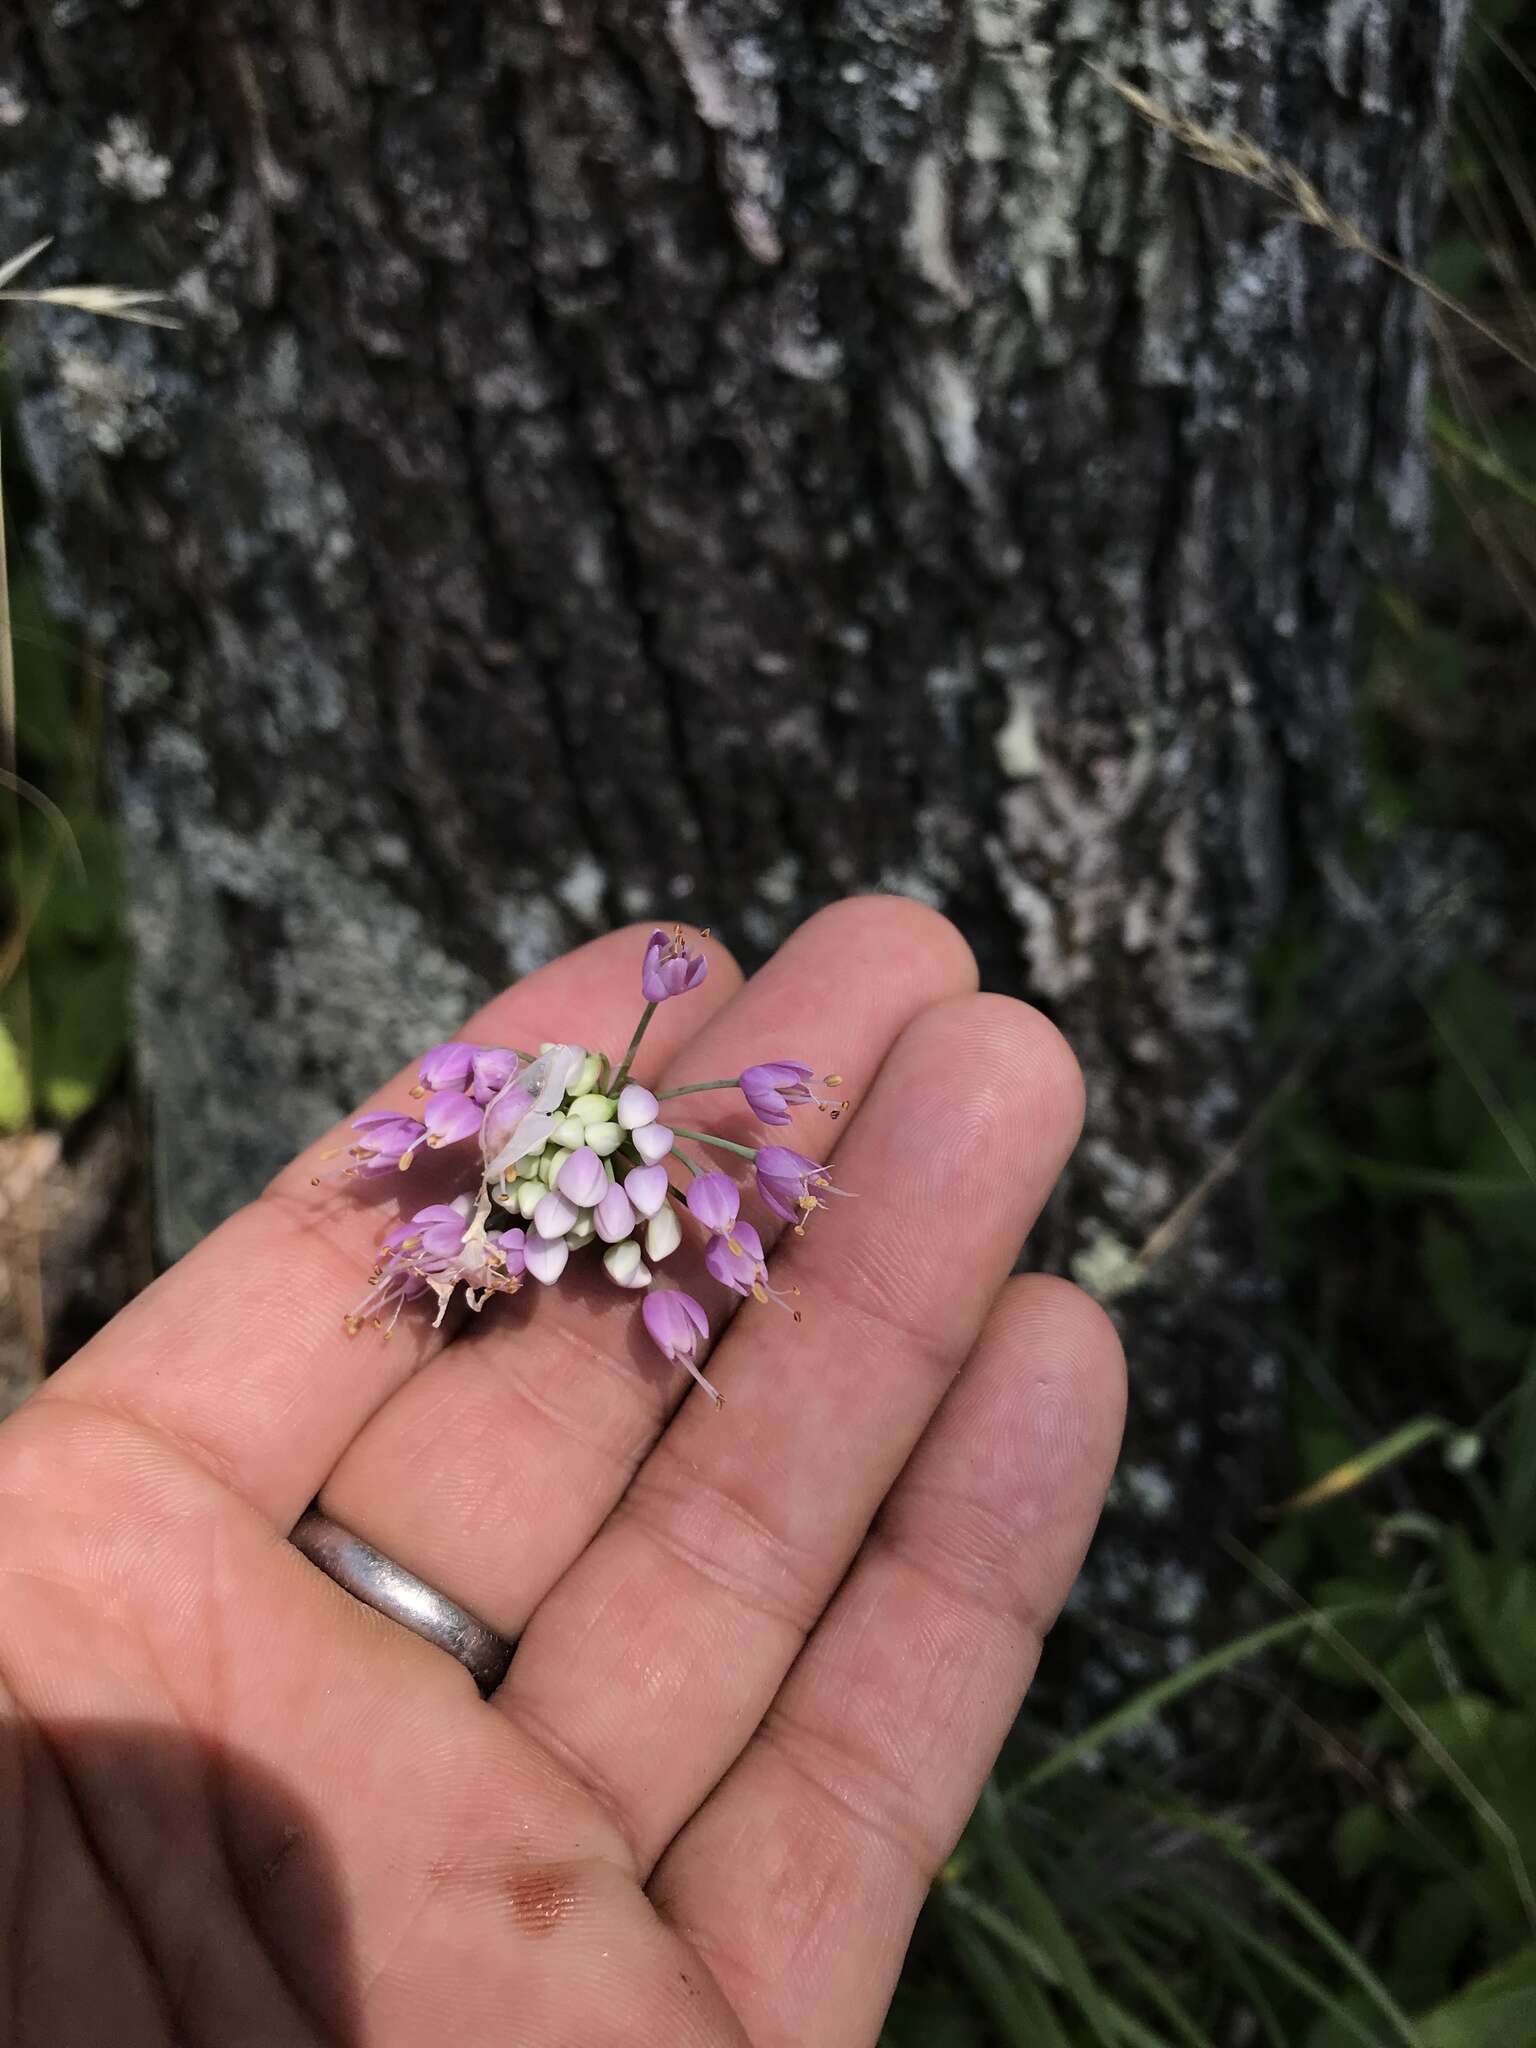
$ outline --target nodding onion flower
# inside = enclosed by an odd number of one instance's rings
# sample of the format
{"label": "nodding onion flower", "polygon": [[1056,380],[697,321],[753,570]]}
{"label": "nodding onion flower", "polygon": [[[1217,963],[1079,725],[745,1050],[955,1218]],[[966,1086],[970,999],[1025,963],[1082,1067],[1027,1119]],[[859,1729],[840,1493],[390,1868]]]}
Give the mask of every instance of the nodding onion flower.
{"label": "nodding onion flower", "polygon": [[[432,1295],[439,1324],[458,1294],[477,1313],[493,1295],[517,1293],[529,1279],[551,1288],[590,1245],[613,1286],[640,1295],[642,1325],[666,1361],[682,1366],[718,1405],[722,1397],[698,1367],[711,1335],[707,1309],[689,1293],[660,1283],[655,1270],[683,1244],[685,1221],[703,1231],[702,1265],[713,1281],[735,1296],[787,1306],[799,1290],[772,1285],[760,1231],[740,1213],[745,1192],[797,1232],[835,1189],[825,1165],[783,1145],[752,1146],[672,1121],[677,1097],[732,1088],[761,1123],[785,1127],[800,1104],[837,1116],[848,1104],[818,1094],[810,1065],[790,1058],[757,1062],[730,1079],[688,1082],[658,1091],[630,1077],[655,1007],[701,985],[708,959],[677,930],[652,932],[640,966],[642,1015],[619,1064],[578,1044],[551,1040],[533,1053],[451,1039],[422,1058],[411,1094],[423,1103],[420,1115],[378,1110],[355,1119],[345,1174],[363,1179],[404,1172],[427,1150],[467,1161],[461,1193],[418,1209],[383,1235],[364,1295],[345,1320],[354,1332],[369,1323],[389,1334],[406,1304]],[[705,1167],[693,1154],[694,1145],[725,1155],[721,1166]],[[745,1186],[722,1168],[735,1159],[752,1170]]]}

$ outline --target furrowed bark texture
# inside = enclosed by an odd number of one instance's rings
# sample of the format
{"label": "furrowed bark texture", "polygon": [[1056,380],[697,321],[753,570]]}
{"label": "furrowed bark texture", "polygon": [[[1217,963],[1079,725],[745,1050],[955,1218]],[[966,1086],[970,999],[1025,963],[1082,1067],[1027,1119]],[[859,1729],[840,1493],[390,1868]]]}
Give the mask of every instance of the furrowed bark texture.
{"label": "furrowed bark texture", "polygon": [[[1413,293],[1139,123],[1094,67],[1134,79],[1179,114],[1252,134],[1400,259],[1423,255],[1461,0],[558,0],[508,9],[462,0],[26,0],[0,31],[0,212],[6,249],[53,231],[46,276],[170,287],[185,331],[168,336],[52,312],[13,322],[23,433],[49,509],[43,535],[59,601],[91,625],[113,674],[165,1240],[179,1248],[258,1187],[294,1145],[498,983],[616,918],[689,913],[756,958],[813,906],[859,886],[906,890],[951,909],[978,946],[987,980],[1050,1006],[1079,1047],[1093,1107],[1081,1163],[1047,1233],[1050,1256],[1107,1274],[1222,1153],[1242,1119],[1255,1072],[1254,959],[1300,870],[1332,841],[1358,796],[1347,725],[1351,652],[1371,533],[1413,530],[1422,510]],[[1249,1201],[1229,1184],[1124,1310],[1138,1391],[1124,1521],[1101,1545],[1098,1601],[1177,1639],[1199,1600],[1192,1558],[1252,1471],[1276,1397]]]}

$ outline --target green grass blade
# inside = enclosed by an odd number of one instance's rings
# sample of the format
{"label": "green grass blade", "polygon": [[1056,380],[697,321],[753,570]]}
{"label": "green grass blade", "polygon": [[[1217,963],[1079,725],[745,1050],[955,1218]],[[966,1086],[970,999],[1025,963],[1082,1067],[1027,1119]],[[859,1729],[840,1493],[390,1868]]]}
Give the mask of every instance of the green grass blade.
{"label": "green grass blade", "polygon": [[1533,1192],[1530,1182],[1522,1175],[1498,1175],[1450,1169],[1437,1169],[1384,1160],[1338,1148],[1328,1148],[1326,1161],[1363,1183],[1387,1193],[1401,1193],[1407,1196],[1444,1195],[1468,1202],[1529,1197]]}
{"label": "green grass blade", "polygon": [[1027,1798],[1116,1739],[1147,1722],[1171,1702],[1275,1644],[1312,1632],[1323,1624],[1366,1612],[1380,1612],[1399,1604],[1389,1599],[1350,1602],[1330,1610],[1310,1610],[1278,1620],[1241,1636],[1190,1663],[1180,1671],[1149,1686],[1055,1750],[1008,1789],[1008,1799]]}
{"label": "green grass blade", "polygon": [[[1407,2048],[1424,2048],[1422,2035],[1379,1978],[1330,1922],[1287,1880],[1243,1844],[1234,1828],[1179,1808],[1177,1819],[1221,1845],[1227,1856],[1251,1877],[1329,1956],[1377,2008]],[[1343,2013],[1333,2002],[1329,2009]]]}
{"label": "green grass blade", "polygon": [[1252,2015],[1263,2032],[1271,2048],[1291,2048],[1277,2014],[1256,1974],[1232,1938],[1223,1930],[1216,1937],[1226,1968],[1252,2009]]}
{"label": "green grass blade", "polygon": [[1008,1970],[993,1949],[967,1918],[952,1890],[945,1894],[948,1909],[945,1914],[951,1945],[973,1989],[990,2014],[1006,2048],[1073,2048],[1032,1977]]}
{"label": "green grass blade", "polygon": [[1186,2048],[1216,2048],[1210,2036],[1191,2019],[1178,1999],[1154,1969],[1132,1944],[1105,1922],[1095,1927],[1095,1938],[1115,1960],[1120,1969],[1152,2007],[1156,2009]]}
{"label": "green grass blade", "polygon": [[1505,1448],[1503,1485],[1496,1516],[1496,1541],[1500,1556],[1510,1561],[1536,1545],[1536,1349],[1532,1350],[1515,1397],[1514,1411]]}
{"label": "green grass blade", "polygon": [[1018,1924],[1029,1931],[1053,1966],[1061,1988],[1075,2004],[1093,2039],[1103,2048],[1114,2048],[1116,2036],[1105,2011],[1102,1996],[1080,1947],[1007,1832],[1004,1803],[994,1780],[988,1782],[979,1804],[977,1821],[987,1857],[1001,1880]]}
{"label": "green grass blade", "polygon": [[[1305,1996],[1364,2048],[1388,2048],[1382,2036],[1369,2030],[1316,1975],[1275,1943],[1211,1901],[1206,1909],[1212,1919],[1221,1924],[1234,1943],[1246,1949]],[[1423,2047],[1414,2036],[1416,2048]]]}
{"label": "green grass blade", "polygon": [[1434,439],[1483,477],[1500,485],[1529,505],[1536,507],[1536,484],[1502,459],[1495,450],[1471,435],[1441,406],[1432,404],[1428,411],[1428,421]]}
{"label": "green grass blade", "polygon": [[1329,1472],[1280,1503],[1272,1512],[1277,1515],[1298,1512],[1329,1503],[1359,1488],[1378,1473],[1403,1460],[1426,1444],[1450,1433],[1450,1424],[1440,1417],[1423,1416],[1410,1421],[1365,1450],[1333,1467]]}

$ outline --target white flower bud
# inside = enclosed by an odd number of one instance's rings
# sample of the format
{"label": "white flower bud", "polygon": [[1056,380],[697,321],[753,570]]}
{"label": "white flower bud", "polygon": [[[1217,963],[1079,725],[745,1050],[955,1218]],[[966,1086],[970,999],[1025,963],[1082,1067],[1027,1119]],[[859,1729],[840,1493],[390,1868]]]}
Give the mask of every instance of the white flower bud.
{"label": "white flower bud", "polygon": [[604,1159],[616,1151],[623,1140],[624,1132],[615,1121],[587,1125],[585,1132],[585,1144]]}
{"label": "white flower bud", "polygon": [[646,1225],[645,1248],[647,1257],[659,1263],[679,1247],[682,1237],[682,1230],[676,1210],[668,1203],[658,1210]]}
{"label": "white flower bud", "polygon": [[617,1119],[626,1130],[634,1130],[656,1121],[659,1113],[658,1099],[651,1091],[638,1084],[631,1083],[621,1092],[617,1106]]}
{"label": "white flower bud", "polygon": [[536,1233],[546,1239],[562,1238],[576,1225],[580,1212],[575,1204],[557,1190],[551,1189],[546,1191],[534,1214],[533,1226]]}
{"label": "white flower bud", "polygon": [[602,1260],[610,1278],[619,1286],[628,1289],[639,1289],[648,1285],[651,1276],[643,1262],[639,1245],[632,1239],[626,1239],[609,1247]]}
{"label": "white flower bud", "polygon": [[526,1271],[536,1280],[546,1285],[554,1284],[559,1278],[568,1260],[569,1252],[563,1238],[547,1240],[533,1232],[525,1242]]}

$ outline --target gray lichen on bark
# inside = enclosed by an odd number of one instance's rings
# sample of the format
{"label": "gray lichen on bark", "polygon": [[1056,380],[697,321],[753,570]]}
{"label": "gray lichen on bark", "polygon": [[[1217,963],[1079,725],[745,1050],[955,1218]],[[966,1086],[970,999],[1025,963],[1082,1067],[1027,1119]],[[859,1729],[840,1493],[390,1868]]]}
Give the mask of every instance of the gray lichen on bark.
{"label": "gray lichen on bark", "polygon": [[[0,34],[0,212],[6,245],[57,232],[56,272],[171,286],[187,327],[173,338],[59,318],[15,329],[22,427],[43,489],[55,599],[87,622],[111,666],[167,1241],[180,1246],[255,1188],[291,1147],[497,982],[614,918],[687,911],[755,957],[816,903],[855,887],[905,888],[959,915],[992,983],[1048,1002],[1081,1050],[1092,1106],[1081,1162],[1041,1241],[1052,1261],[1134,1245],[1231,1140],[1254,1076],[1254,959],[1293,885],[1357,800],[1347,718],[1355,620],[1376,534],[1410,535],[1422,516],[1419,317],[1410,290],[1141,126],[1093,68],[1130,75],[1181,113],[1250,132],[1403,260],[1423,255],[1461,0],[856,0],[551,0],[537,8],[267,0],[227,6],[31,0]],[[1276,1398],[1247,1195],[1229,1189],[1126,1311],[1138,1382],[1141,1511],[1171,1486],[1191,1528],[1246,1489]],[[1177,1633],[1190,1539],[1170,1530],[1157,1561],[1113,1532],[1103,1554],[1129,1617],[1159,1608]]]}

